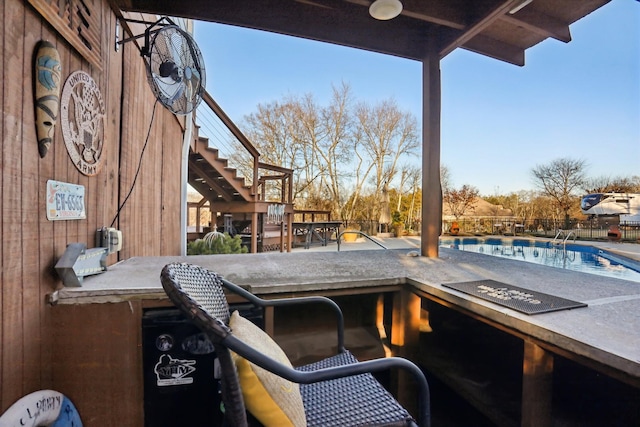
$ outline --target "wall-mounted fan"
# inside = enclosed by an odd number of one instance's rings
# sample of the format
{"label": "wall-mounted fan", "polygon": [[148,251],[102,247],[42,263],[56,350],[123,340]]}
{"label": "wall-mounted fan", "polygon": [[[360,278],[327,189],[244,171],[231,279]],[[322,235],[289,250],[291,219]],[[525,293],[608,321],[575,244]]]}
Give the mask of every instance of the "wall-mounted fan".
{"label": "wall-mounted fan", "polygon": [[145,32],[145,45],[141,53],[145,57],[148,82],[153,92],[157,98],[164,106],[175,114],[184,115],[194,110],[200,102],[205,89],[206,78],[204,62],[200,51],[192,36],[167,18],[161,20],[167,20],[169,24],[157,29],[153,29],[160,21],[148,28]]}

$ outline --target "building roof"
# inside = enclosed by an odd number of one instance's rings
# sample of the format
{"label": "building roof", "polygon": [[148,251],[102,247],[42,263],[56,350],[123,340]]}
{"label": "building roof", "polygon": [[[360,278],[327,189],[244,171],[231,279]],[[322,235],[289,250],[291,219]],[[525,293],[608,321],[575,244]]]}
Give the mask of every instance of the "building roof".
{"label": "building roof", "polygon": [[379,52],[416,60],[424,60],[431,48],[436,49],[440,59],[459,47],[517,65],[525,65],[525,50],[548,38],[569,42],[571,38],[569,26],[611,0],[402,0],[403,10],[400,16],[386,21],[379,21],[369,15],[368,8],[372,2],[368,0],[235,0],[231,1],[209,0],[110,0],[122,10],[151,13],[163,16],[176,16],[263,30]]}
{"label": "building roof", "polygon": [[[476,217],[514,217],[513,210],[504,208],[502,205],[494,205],[478,197],[473,202],[473,208],[468,209],[468,211],[462,216],[471,218]],[[451,210],[447,203],[443,203],[443,217],[453,217]]]}

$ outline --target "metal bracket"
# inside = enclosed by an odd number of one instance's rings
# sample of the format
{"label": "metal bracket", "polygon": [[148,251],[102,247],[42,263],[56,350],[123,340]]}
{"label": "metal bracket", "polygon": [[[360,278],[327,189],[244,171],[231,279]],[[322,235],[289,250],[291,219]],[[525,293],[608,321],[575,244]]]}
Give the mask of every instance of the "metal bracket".
{"label": "metal bracket", "polygon": [[[149,45],[150,35],[157,32],[162,28],[168,26],[177,25],[168,17],[163,17],[154,22],[132,19],[120,18],[120,21],[124,21],[125,24],[134,23],[143,24],[148,26],[144,33],[117,41],[116,44],[120,45],[140,38],[145,37],[145,43],[141,50],[141,53],[144,57],[149,55],[148,47]],[[128,25],[124,26],[128,29],[128,33],[132,33]],[[152,29],[157,26],[161,28]]]}

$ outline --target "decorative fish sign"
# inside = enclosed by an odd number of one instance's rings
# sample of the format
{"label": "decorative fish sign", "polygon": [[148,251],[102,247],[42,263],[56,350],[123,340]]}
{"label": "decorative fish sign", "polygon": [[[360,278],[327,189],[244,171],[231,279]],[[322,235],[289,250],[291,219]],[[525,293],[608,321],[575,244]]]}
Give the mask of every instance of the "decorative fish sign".
{"label": "decorative fish sign", "polygon": [[61,84],[61,63],[59,54],[54,45],[47,41],[41,41],[38,46],[35,58],[35,102],[36,128],[39,154],[41,158],[45,157],[50,147],[54,137],[55,125],[59,111]]}

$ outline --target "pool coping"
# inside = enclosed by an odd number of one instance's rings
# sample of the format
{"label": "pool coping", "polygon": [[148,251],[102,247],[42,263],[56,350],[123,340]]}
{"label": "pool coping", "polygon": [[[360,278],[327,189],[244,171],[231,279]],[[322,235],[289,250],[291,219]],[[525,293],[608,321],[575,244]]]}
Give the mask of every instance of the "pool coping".
{"label": "pool coping", "polygon": [[[640,256],[637,252],[628,250],[605,247],[593,241],[571,241],[564,246],[569,250],[574,250],[575,247],[588,247],[593,249],[593,253],[597,255],[601,252],[608,255],[604,257],[640,274]],[[488,236],[451,236],[441,237],[440,242],[441,248],[443,242],[458,239],[466,239],[479,241],[494,240],[521,240],[535,242],[545,243],[545,246],[539,246],[550,248],[560,246],[560,243],[553,245],[552,241],[547,239],[527,237],[490,235]],[[640,250],[640,245],[636,245],[639,252]],[[494,256],[490,254],[483,254],[485,255]]]}

